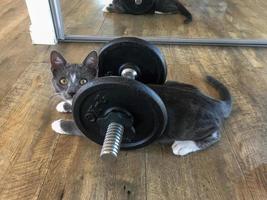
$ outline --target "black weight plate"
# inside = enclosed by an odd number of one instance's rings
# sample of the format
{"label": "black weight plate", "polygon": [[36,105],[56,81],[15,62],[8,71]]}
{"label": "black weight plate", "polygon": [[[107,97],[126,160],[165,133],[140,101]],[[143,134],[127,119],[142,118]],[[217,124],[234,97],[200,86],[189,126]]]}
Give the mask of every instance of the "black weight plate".
{"label": "black weight plate", "polygon": [[136,15],[145,14],[152,10],[155,4],[155,0],[143,0],[141,4],[136,4],[135,0],[121,0],[122,7],[125,9],[126,13],[134,14]]}
{"label": "black weight plate", "polygon": [[163,84],[166,80],[167,72],[167,68],[165,60],[162,54],[158,48],[150,43],[144,40],[138,38],[130,37],[122,37],[114,40],[110,42],[101,49],[99,55],[99,77],[112,75],[115,76],[120,76],[121,71],[120,70],[122,65],[126,63],[131,63],[139,67],[139,76],[135,79],[146,84]]}
{"label": "black weight plate", "polygon": [[167,112],[164,104],[159,96],[151,89],[147,86],[137,81],[121,77],[102,77],[94,80],[81,88],[75,96],[73,104],[73,115],[75,122],[80,130],[90,139],[99,144],[102,145],[104,140],[105,134],[99,130],[102,130],[100,126],[97,122],[97,120],[88,119],[88,114],[92,117],[92,113],[97,118],[102,117],[106,111],[113,107],[118,107],[128,111],[134,118],[135,137],[130,139],[123,137],[121,148],[124,149],[133,149],[142,147],[149,144],[162,134],[165,129],[167,122]]}

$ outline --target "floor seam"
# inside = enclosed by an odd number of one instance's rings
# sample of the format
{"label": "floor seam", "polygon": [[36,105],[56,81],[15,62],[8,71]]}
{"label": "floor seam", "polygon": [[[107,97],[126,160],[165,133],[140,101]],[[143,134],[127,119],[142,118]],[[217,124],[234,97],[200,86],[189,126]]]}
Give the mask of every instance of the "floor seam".
{"label": "floor seam", "polygon": [[50,167],[55,153],[57,145],[59,141],[59,137],[60,139],[59,134],[56,139],[56,141],[54,145],[54,147],[52,151],[52,155],[48,163],[48,164],[47,168],[46,173],[45,175],[42,183],[38,194],[36,199],[39,199],[40,197],[40,195],[42,191],[44,184],[48,175],[49,170],[50,172]]}

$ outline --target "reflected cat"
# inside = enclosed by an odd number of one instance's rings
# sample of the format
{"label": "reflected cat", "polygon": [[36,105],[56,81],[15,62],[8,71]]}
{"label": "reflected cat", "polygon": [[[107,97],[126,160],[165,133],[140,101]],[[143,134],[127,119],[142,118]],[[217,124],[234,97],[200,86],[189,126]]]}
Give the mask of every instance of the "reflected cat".
{"label": "reflected cat", "polygon": [[[154,0],[154,2],[151,8],[137,12],[129,7],[129,1],[121,0],[113,0],[112,3],[107,6],[106,9],[107,12],[117,13],[141,15],[139,14],[155,14],[153,13],[162,14],[174,14],[179,13],[186,17],[186,20],[184,20],[184,23],[190,23],[192,20],[192,16],[190,12],[177,0]],[[135,3],[137,6],[142,4],[144,0],[135,0]]]}

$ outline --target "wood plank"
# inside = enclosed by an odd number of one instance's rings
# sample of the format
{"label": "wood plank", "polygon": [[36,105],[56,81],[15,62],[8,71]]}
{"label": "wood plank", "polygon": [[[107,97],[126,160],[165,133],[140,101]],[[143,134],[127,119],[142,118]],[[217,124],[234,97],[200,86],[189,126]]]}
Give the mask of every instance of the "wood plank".
{"label": "wood plank", "polygon": [[[49,48],[46,46],[32,46],[29,31],[29,20],[27,16],[27,11],[26,6],[24,1],[9,1],[5,0],[0,3],[5,3],[2,8],[0,12],[0,26],[4,28],[0,32],[0,47],[2,50],[0,56],[0,102],[4,96],[5,96],[19,76],[20,76],[28,65],[35,60],[37,62],[38,53],[36,53]],[[8,79],[5,77],[9,77]]]}
{"label": "wood plank", "polygon": [[47,171],[48,164],[52,157],[57,140],[57,136],[50,130],[50,117],[52,116],[50,110],[51,105],[50,102],[51,87],[47,81],[49,78],[48,68],[47,64],[34,64],[29,66],[14,84],[12,88],[0,103],[0,110],[1,114],[0,119],[0,156],[1,160],[0,165],[1,170],[0,175],[1,180],[0,185],[0,199],[32,199],[37,197]]}
{"label": "wood plank", "polygon": [[14,83],[18,78],[25,70],[25,66],[27,66],[31,63],[38,60],[38,57],[42,54],[43,50],[49,49],[47,46],[32,46],[30,37],[28,33],[20,33],[13,37],[9,38],[5,44],[0,41],[0,48],[5,49],[5,51],[1,53],[0,58],[0,102],[8,92]]}
{"label": "wood plank", "polygon": [[[234,99],[234,108],[232,116],[224,127],[224,129],[233,150],[234,154],[245,177],[249,188],[253,195],[254,199],[267,199],[266,181],[267,141],[266,135],[267,129],[266,117],[267,105],[267,89],[266,66],[261,68],[258,64],[259,60],[265,60],[265,58],[252,56],[244,51],[243,53],[235,49],[227,50],[229,51],[221,50],[214,51],[210,56],[221,61],[223,63],[223,67],[216,68],[216,74],[229,85]],[[223,59],[218,56],[219,51]],[[210,74],[210,69],[206,71]],[[251,63],[257,63],[254,65]]]}
{"label": "wood plank", "polygon": [[131,152],[120,152],[119,159],[116,163],[106,163],[99,159],[100,151],[100,146],[94,144],[85,138],[61,136],[55,152],[53,159],[49,168],[49,172],[45,180],[42,190],[38,199],[93,199],[91,200],[104,199],[142,199],[146,196],[145,183],[146,178],[145,175],[146,172],[144,155],[144,150],[139,150]]}
{"label": "wood plank", "polygon": [[[267,153],[267,138],[265,137],[267,132],[267,122],[266,124],[267,116],[267,92],[267,79],[266,74],[259,72],[262,70],[253,70],[254,66],[249,62],[254,58],[241,55],[239,53],[239,58],[244,62],[239,62],[240,67],[239,71],[231,67],[232,73],[228,76],[224,76],[227,81],[231,82],[231,85],[235,85],[240,88],[238,92],[232,91],[236,99],[236,118],[230,121],[230,126],[225,128],[229,130],[228,134],[229,140],[234,148],[237,159],[246,177],[249,187],[252,192],[255,199],[266,199],[267,197],[266,170]],[[228,59],[235,63],[237,52],[228,53]]]}

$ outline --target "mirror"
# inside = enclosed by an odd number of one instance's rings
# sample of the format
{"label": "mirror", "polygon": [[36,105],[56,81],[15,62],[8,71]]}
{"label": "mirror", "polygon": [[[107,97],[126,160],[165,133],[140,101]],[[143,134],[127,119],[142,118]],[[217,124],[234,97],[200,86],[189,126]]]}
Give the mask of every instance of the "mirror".
{"label": "mirror", "polygon": [[[242,39],[263,39],[267,37],[267,26],[263,26],[267,21],[267,13],[265,9],[267,6],[267,1],[261,0],[256,1],[246,0],[182,0],[178,1],[194,16],[191,23],[183,23],[187,18],[180,13],[163,13],[135,15],[130,14],[114,13],[107,12],[107,6],[112,3],[115,8],[114,2],[119,2],[123,0],[98,0],[60,0],[62,16],[64,23],[64,30],[66,35],[102,36],[127,36],[150,37],[202,38],[215,39],[221,38]],[[161,8],[160,2],[164,8],[168,3],[176,0],[125,0],[123,1],[138,4],[153,2],[159,2],[157,7]]]}

